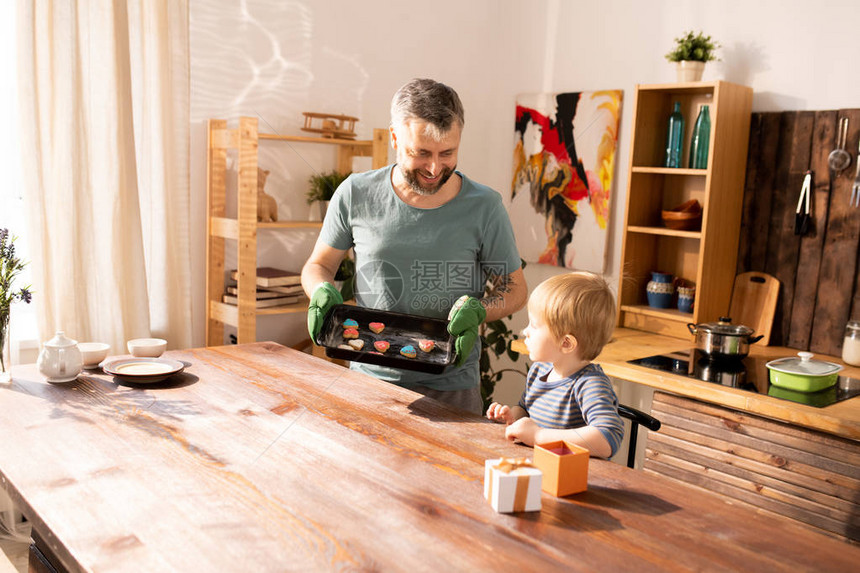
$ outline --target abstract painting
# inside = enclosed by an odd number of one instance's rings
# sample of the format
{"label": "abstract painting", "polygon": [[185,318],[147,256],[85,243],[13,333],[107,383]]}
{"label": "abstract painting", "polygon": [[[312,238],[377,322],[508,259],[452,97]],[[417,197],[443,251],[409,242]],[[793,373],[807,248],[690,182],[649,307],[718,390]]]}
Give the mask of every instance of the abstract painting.
{"label": "abstract painting", "polygon": [[521,95],[517,97],[516,114],[514,164],[512,187],[511,218],[521,256],[527,261],[599,273],[604,273],[610,208],[622,95],[621,89],[586,92]]}

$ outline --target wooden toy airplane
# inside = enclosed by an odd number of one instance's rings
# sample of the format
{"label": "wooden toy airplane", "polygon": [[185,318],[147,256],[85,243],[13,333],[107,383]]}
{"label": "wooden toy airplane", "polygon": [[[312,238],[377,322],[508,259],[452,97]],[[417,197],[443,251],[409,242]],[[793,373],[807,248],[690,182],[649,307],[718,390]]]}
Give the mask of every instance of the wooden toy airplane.
{"label": "wooden toy airplane", "polygon": [[304,131],[319,133],[325,138],[356,139],[356,134],[354,131],[355,122],[359,121],[359,118],[345,115],[331,114],[312,112],[302,112],[305,118],[304,125],[301,129]]}

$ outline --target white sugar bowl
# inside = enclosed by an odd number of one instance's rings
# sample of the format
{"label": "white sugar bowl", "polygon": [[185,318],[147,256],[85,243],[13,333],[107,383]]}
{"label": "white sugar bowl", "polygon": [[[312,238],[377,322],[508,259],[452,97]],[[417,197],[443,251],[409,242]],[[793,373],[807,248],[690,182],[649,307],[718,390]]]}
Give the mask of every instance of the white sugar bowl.
{"label": "white sugar bowl", "polygon": [[57,331],[55,336],[44,344],[37,361],[39,372],[46,377],[47,381],[52,383],[69,382],[75,380],[82,370],[83,364],[82,355],[77,346],[77,342],[66,337],[63,331]]}

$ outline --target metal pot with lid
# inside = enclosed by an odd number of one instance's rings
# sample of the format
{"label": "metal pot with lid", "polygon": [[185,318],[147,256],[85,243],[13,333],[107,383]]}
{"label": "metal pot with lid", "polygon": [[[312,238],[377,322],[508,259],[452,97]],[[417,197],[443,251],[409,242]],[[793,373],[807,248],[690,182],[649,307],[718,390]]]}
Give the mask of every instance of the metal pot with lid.
{"label": "metal pot with lid", "polygon": [[749,345],[759,341],[763,336],[752,336],[754,332],[752,328],[742,325],[732,325],[730,317],[721,317],[719,321],[699,324],[688,323],[687,326],[690,332],[696,337],[696,348],[716,359],[724,358],[741,359],[749,354]]}

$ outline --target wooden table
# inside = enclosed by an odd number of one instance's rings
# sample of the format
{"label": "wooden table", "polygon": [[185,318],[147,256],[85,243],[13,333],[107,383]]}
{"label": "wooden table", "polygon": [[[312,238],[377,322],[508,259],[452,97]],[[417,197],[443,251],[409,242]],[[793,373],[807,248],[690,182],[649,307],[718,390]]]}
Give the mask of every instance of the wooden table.
{"label": "wooden table", "polygon": [[540,513],[496,514],[482,497],[483,460],[504,455],[529,455],[530,449],[504,442],[502,427],[407,391],[269,342],[168,352],[167,356],[190,363],[184,374],[157,385],[133,387],[101,374],[83,374],[75,384],[47,385],[32,365],[13,368],[13,385],[0,388],[0,480],[60,563],[71,571],[264,571],[345,569],[395,571],[507,570],[572,571],[663,570],[848,571],[860,561],[860,548],[814,532],[790,521],[736,506],[719,497],[601,460],[591,460],[588,492],[560,499],[544,494]]}

